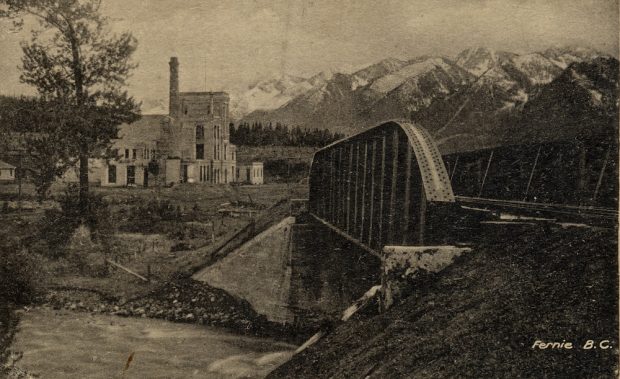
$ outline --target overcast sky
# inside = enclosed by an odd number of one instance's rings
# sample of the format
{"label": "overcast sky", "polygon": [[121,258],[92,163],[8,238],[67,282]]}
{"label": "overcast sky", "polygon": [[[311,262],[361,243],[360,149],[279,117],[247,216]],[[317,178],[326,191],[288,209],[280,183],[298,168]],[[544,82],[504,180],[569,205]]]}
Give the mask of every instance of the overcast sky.
{"label": "overcast sky", "polygon": [[[541,50],[551,46],[574,45],[591,47],[618,57],[618,0],[612,0],[393,0],[337,0],[227,1],[183,0],[104,0],[103,12],[112,18],[112,28],[117,31],[130,30],[140,42],[134,59],[139,65],[130,82],[130,92],[149,106],[158,99],[167,101],[169,56],[178,56],[181,64],[181,91],[205,90],[205,72],[207,90],[238,90],[258,80],[286,74],[309,76],[324,70],[351,71],[387,57],[409,58],[419,55],[455,55],[464,48],[482,46],[516,52],[527,52]],[[5,22],[0,30],[0,94],[28,94],[28,89],[19,82],[18,66],[21,55],[19,41],[28,38],[28,30],[17,33],[9,32]]]}

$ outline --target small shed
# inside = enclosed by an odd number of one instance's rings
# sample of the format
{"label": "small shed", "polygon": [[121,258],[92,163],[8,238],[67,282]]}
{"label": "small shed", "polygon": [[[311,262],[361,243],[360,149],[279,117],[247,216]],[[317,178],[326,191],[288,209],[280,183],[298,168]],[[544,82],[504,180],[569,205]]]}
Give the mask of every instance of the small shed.
{"label": "small shed", "polygon": [[236,172],[236,176],[237,182],[242,183],[247,183],[255,185],[259,185],[264,183],[263,174],[263,162],[252,162],[249,164],[242,164],[237,166]]}
{"label": "small shed", "polygon": [[0,181],[15,181],[16,167],[10,164],[3,161],[0,161]]}

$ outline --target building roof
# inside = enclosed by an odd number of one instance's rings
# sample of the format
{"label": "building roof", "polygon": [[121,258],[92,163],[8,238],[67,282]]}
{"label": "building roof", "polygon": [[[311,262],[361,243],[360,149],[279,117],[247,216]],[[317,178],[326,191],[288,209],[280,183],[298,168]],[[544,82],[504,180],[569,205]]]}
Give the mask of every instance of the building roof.
{"label": "building roof", "polygon": [[16,167],[10,164],[3,161],[0,161],[0,169],[15,169]]}
{"label": "building roof", "polygon": [[166,115],[143,115],[140,119],[130,124],[123,124],[119,126],[118,139],[122,139],[124,142],[135,143],[142,143],[159,139],[161,134],[161,124],[169,117]]}

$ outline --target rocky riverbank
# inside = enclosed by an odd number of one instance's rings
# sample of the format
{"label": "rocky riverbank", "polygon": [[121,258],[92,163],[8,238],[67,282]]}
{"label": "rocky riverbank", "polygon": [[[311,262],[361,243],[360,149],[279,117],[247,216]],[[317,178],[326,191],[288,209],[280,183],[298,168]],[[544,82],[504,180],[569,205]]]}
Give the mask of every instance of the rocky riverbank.
{"label": "rocky riverbank", "polygon": [[145,317],[177,322],[214,326],[225,328],[241,334],[261,336],[269,336],[289,340],[304,339],[291,332],[291,326],[274,323],[267,320],[265,316],[258,314],[247,301],[235,297],[222,290],[189,278],[180,278],[162,284],[144,296],[127,300],[112,297],[98,291],[86,289],[67,287],[59,287],[50,289],[39,301],[40,306],[77,311],[114,315],[126,317]]}

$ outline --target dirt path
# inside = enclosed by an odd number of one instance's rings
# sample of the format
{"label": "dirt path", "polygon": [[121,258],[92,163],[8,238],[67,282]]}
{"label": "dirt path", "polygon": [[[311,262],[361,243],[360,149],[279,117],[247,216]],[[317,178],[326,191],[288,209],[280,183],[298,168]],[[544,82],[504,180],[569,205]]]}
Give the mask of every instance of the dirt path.
{"label": "dirt path", "polygon": [[[214,328],[197,325],[181,324],[144,318],[125,318],[103,315],[94,315],[84,312],[58,311],[47,308],[39,308],[23,313],[12,350],[23,352],[23,357],[16,366],[44,378],[242,378],[260,378],[289,358],[295,346],[268,339],[239,336]],[[133,353],[133,357],[128,369],[122,377],[128,358]]]}

